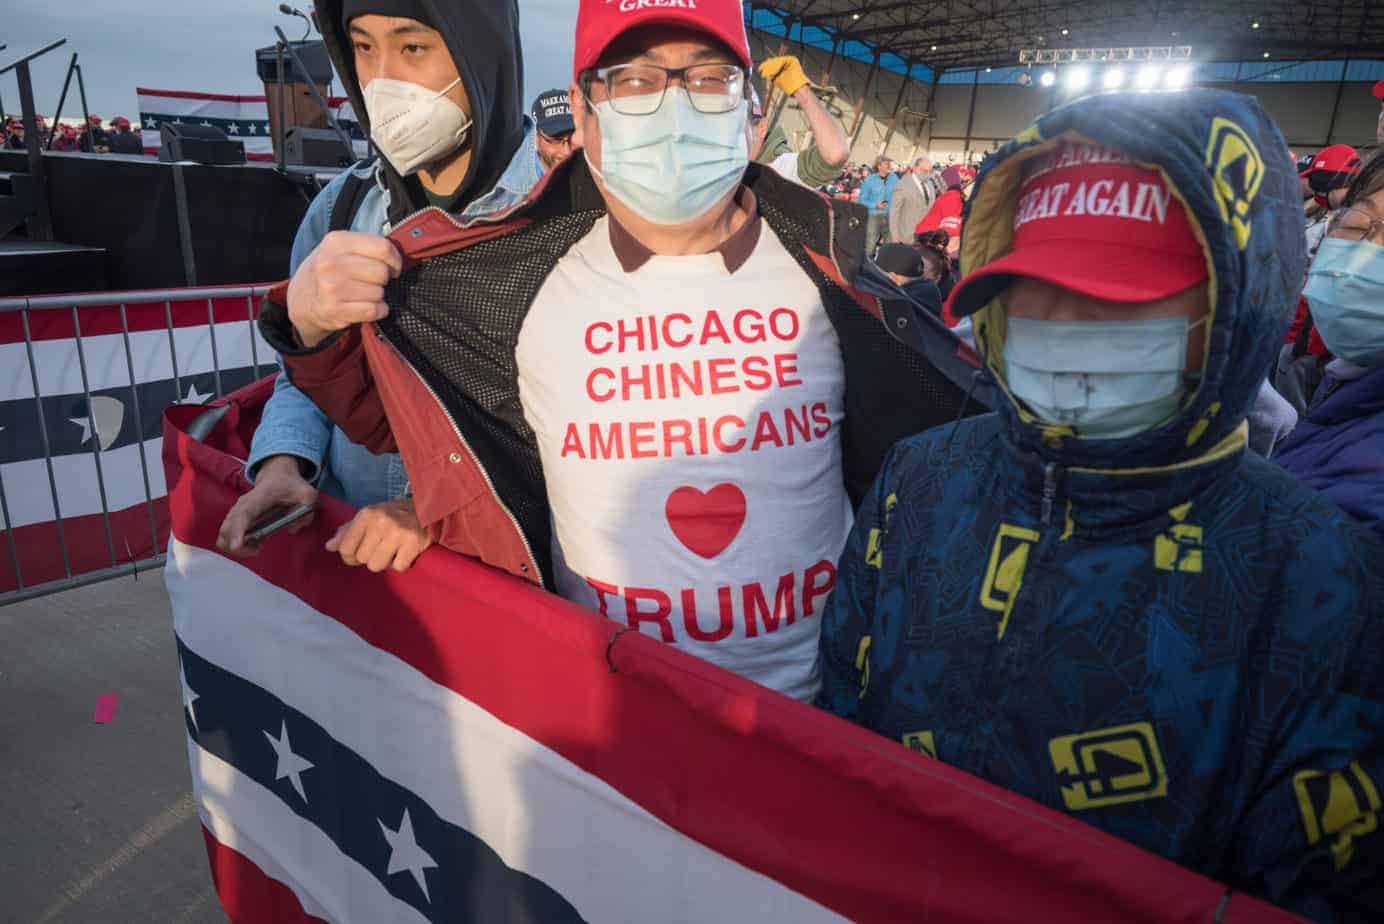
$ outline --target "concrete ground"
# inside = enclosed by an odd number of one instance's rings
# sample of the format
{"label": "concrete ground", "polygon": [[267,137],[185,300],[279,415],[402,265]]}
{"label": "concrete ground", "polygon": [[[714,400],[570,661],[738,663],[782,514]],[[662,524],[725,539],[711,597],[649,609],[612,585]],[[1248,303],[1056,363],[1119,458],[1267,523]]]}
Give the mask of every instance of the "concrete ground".
{"label": "concrete ground", "polygon": [[[226,921],[213,891],[196,809],[192,800],[170,607],[160,571],[0,607],[0,920],[17,924],[68,922],[200,924]],[[93,718],[98,696],[107,692],[119,695],[114,722],[95,725]]]}

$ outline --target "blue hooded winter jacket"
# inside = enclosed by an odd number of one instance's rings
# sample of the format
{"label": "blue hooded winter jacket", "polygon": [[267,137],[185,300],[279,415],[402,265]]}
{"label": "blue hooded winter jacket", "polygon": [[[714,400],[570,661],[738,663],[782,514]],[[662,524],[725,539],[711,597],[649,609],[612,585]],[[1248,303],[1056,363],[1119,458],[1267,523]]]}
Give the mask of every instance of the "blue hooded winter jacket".
{"label": "blue hooded winter jacket", "polygon": [[1384,538],[1384,368],[1376,368],[1353,380],[1344,381],[1329,374],[1320,387],[1307,414],[1274,455],[1275,461]]}
{"label": "blue hooded winter jacket", "polygon": [[[1384,778],[1384,545],[1334,506],[1270,462],[1246,451],[1246,415],[1283,337],[1304,264],[1300,198],[1279,131],[1253,99],[1220,91],[1096,95],[1046,114],[993,157],[979,178],[962,241],[963,274],[1007,252],[1024,162],[1066,141],[1105,144],[1162,173],[1206,246],[1211,299],[1203,374],[1189,385],[1180,413],[1168,424],[1121,440],[1082,440],[1069,427],[1040,423],[1007,392],[997,412],[926,432],[896,445],[859,513],[822,626],[823,706],[878,732],[1211,876],[1322,921],[1384,919],[1384,831],[1379,831]],[[1002,387],[1005,317],[1002,294],[974,315],[977,346]]]}

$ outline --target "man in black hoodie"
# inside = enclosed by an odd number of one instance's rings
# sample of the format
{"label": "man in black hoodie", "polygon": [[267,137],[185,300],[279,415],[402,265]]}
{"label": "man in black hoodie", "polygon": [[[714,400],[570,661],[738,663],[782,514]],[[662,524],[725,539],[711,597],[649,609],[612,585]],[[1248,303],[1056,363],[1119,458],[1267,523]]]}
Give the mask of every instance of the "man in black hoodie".
{"label": "man in black hoodie", "polygon": [[[503,210],[519,202],[539,178],[531,128],[523,113],[517,6],[510,0],[498,4],[467,0],[340,0],[316,4],[325,42],[361,123],[383,156],[342,173],[316,198],[295,238],[291,262],[294,298],[324,306],[349,304],[365,312],[382,302],[384,285],[399,269],[397,251],[381,235],[408,216],[429,207],[441,208],[464,223],[480,215]],[[376,456],[349,441],[302,393],[281,377],[256,434],[246,472],[256,485],[229,513],[221,529],[221,547],[241,555],[256,551],[243,539],[248,529],[275,509],[312,502],[323,485],[363,510],[327,544],[349,564],[404,570],[428,545],[406,491],[407,478],[397,454]]]}

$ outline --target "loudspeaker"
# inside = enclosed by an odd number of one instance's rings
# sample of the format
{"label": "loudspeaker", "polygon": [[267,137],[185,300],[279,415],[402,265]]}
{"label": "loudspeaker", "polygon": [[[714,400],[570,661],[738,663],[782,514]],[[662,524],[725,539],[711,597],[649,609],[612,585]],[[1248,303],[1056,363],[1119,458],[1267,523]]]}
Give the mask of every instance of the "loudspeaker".
{"label": "loudspeaker", "polygon": [[288,130],[285,140],[285,162],[290,165],[309,166],[345,167],[355,162],[354,152],[345,145],[338,133],[329,129],[307,128],[299,127]]}
{"label": "loudspeaker", "polygon": [[161,140],[159,160],[166,162],[190,161],[208,165],[224,165],[243,164],[245,160],[244,144],[228,139],[224,132],[215,127],[184,123],[163,122],[160,128]]}

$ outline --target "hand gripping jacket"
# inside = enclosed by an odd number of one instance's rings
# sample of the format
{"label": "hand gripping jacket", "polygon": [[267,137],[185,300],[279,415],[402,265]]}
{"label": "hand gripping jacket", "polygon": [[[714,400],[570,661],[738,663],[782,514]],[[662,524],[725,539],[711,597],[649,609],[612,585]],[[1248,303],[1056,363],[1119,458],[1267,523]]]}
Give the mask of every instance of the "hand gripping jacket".
{"label": "hand gripping jacket", "polygon": [[[405,255],[406,269],[385,292],[391,314],[378,323],[341,332],[308,351],[296,347],[286,312],[286,282],[271,290],[260,313],[260,330],[282,355],[290,378],[353,440],[377,452],[400,451],[407,467],[420,520],[436,542],[551,588],[550,514],[536,439],[521,411],[514,351],[526,313],[554,265],[604,214],[603,202],[582,158],[570,158],[550,172],[519,207],[478,220],[462,223],[438,209],[425,209],[400,224],[389,236]],[[847,492],[856,503],[865,494],[886,452],[899,438],[957,417],[968,404],[966,388],[980,372],[975,354],[925,311],[916,311],[895,286],[884,296],[865,294],[845,281],[861,274],[865,236],[863,211],[852,204],[835,203],[753,164],[745,175],[763,218],[818,287],[840,342],[846,381],[843,458]]]}
{"label": "hand gripping jacket", "polygon": [[[983,170],[964,231],[963,270],[975,269],[1007,248],[1024,161],[1067,139],[1107,144],[1162,172],[1203,241],[1212,275],[1205,367],[1176,420],[1127,439],[1087,442],[1065,428],[1041,425],[1002,388],[997,411],[900,442],[860,510],[823,623],[824,706],[907,745],[1049,805],[1213,877],[1319,920],[1384,921],[1384,547],[1330,503],[1245,449],[1245,416],[1282,337],[1302,275],[1300,198],[1276,127],[1249,97],[1200,90],[1176,94],[1105,94],[1055,110],[1018,136]],[[1003,384],[1004,307],[992,302],[974,317],[983,359]]]}

